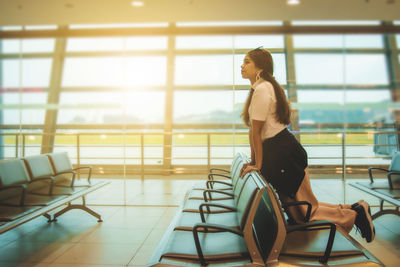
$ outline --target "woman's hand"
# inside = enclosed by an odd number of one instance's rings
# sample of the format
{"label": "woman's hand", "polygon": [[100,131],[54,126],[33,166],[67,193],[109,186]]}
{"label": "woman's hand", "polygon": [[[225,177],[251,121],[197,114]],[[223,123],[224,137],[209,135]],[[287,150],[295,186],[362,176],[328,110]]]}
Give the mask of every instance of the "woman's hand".
{"label": "woman's hand", "polygon": [[242,173],[243,173],[246,168],[251,164],[249,163],[244,163],[240,171],[240,177],[243,177]]}
{"label": "woman's hand", "polygon": [[247,164],[246,168],[244,165],[243,167],[245,167],[244,169],[242,168],[240,175],[241,179],[242,178],[248,173],[252,171],[260,171],[260,168],[253,165]]}

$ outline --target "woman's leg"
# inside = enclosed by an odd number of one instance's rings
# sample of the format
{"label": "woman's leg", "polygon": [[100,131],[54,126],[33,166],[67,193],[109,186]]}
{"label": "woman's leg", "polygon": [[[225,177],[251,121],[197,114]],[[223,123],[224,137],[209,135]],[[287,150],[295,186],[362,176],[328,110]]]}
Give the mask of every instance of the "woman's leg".
{"label": "woman's leg", "polygon": [[323,202],[319,202],[319,203],[320,206],[324,206],[334,208],[338,206],[342,208],[343,209],[351,209],[351,205],[347,204],[338,204],[340,205],[328,203]]}
{"label": "woman's leg", "polygon": [[[346,232],[350,232],[354,224],[357,213],[353,210],[352,210],[350,205],[337,205],[326,203],[319,203],[312,191],[309,176],[308,167],[305,170],[305,176],[297,192],[295,197],[295,201],[306,201],[310,202],[312,206],[312,210],[311,214],[310,221],[323,220],[328,220],[333,222],[337,225],[341,226]],[[306,206],[301,206],[298,208],[293,208],[289,209],[290,215],[298,222],[303,221],[307,208]],[[290,201],[287,197],[286,200]]]}

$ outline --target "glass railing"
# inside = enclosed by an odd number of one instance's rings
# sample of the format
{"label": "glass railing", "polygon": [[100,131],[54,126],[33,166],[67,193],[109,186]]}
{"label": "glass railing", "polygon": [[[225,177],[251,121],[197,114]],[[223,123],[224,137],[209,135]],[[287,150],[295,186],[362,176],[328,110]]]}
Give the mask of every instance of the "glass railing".
{"label": "glass railing", "polygon": [[[75,167],[92,165],[94,177],[107,178],[130,178],[139,175],[164,174],[203,174],[213,167],[229,168],[230,163],[236,153],[241,152],[250,153],[247,132],[223,132],[174,132],[170,133],[160,132],[138,132],[120,133],[100,132],[90,133],[58,133],[54,135],[54,146],[50,148],[42,146],[43,134],[35,132],[13,133],[0,133],[2,142],[0,146],[2,159],[6,159],[40,154],[51,150],[55,152],[67,151]],[[361,174],[365,176],[368,166],[378,166],[387,167],[394,152],[398,150],[397,132],[393,131],[320,131],[296,133],[307,152],[311,177],[351,178]],[[171,140],[166,144],[165,139]]]}

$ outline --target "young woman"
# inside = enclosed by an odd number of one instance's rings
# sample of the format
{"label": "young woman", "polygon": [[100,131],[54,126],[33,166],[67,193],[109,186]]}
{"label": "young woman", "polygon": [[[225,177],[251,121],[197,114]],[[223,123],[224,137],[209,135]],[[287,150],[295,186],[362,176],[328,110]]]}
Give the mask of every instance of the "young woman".
{"label": "young woman", "polygon": [[[249,128],[249,138],[251,149],[251,162],[244,165],[241,171],[241,177],[251,171],[261,171],[263,176],[277,191],[282,202],[287,203],[295,201],[308,201],[312,206],[310,221],[321,220],[329,220],[341,227],[348,233],[352,230],[354,223],[368,243],[374,239],[375,231],[371,218],[369,204],[362,200],[352,205],[337,205],[319,202],[314,195],[311,188],[308,172],[307,153],[298,141],[286,128],[290,122],[291,110],[283,89],[275,79],[273,75],[273,62],[271,54],[263,49],[255,49],[247,53],[241,68],[242,77],[250,80],[251,87],[242,115],[244,122]],[[290,216],[297,222],[303,222],[307,207],[303,206],[289,207]]]}

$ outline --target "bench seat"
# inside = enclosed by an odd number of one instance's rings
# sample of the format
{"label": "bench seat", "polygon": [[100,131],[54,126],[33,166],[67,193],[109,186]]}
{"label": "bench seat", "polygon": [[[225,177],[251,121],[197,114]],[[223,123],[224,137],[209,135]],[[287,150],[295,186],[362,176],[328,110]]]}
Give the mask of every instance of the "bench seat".
{"label": "bench seat", "polygon": [[[226,212],[222,213],[208,213],[204,214],[205,222],[213,224],[224,224],[231,227],[239,227],[240,223],[235,212]],[[174,229],[177,230],[181,230],[192,231],[194,225],[198,223],[202,223],[201,217],[199,213],[186,212],[182,212],[176,225]]]}
{"label": "bench seat", "polygon": [[[230,206],[230,207],[235,206],[235,202],[234,199],[221,200],[209,201],[205,202],[204,200],[197,200],[189,199],[185,204],[183,208],[183,212],[193,212],[197,213],[200,212],[199,209],[200,205],[204,203],[221,205]],[[210,207],[210,212],[213,213],[229,212],[231,211],[218,207]],[[206,208],[205,210],[204,208],[205,212],[207,212]]]}
{"label": "bench seat", "polygon": [[0,222],[1,220],[3,225],[7,222],[13,221],[20,218],[32,213],[40,209],[42,207],[38,206],[32,206],[16,207],[4,206],[0,206]]}
{"label": "bench seat", "polygon": [[[327,242],[328,242],[330,229],[328,228],[324,230],[312,231],[298,231],[292,232],[287,234],[286,238],[285,243],[281,251],[281,255],[289,255],[303,257],[311,257],[318,258],[323,256],[324,254]],[[361,255],[363,254],[361,250],[356,246],[352,239],[349,239],[349,235],[341,233],[340,229],[337,229],[330,257]]]}
{"label": "bench seat", "polygon": [[[24,206],[45,206],[49,205],[66,197],[66,195],[39,195],[27,193],[25,196],[24,202]],[[20,196],[15,196],[2,201],[2,205],[17,206],[20,199]]]}
{"label": "bench seat", "polygon": [[[282,207],[277,196],[270,185],[266,183],[259,173],[253,172],[241,179],[233,175],[231,181],[237,181],[232,188],[233,199],[230,199],[232,205],[226,213],[184,212],[188,208],[196,209],[196,205],[208,203],[211,205],[226,204],[227,200],[218,200],[204,201],[204,199],[192,199],[188,197],[194,195],[189,192],[174,217],[147,265],[152,266],[281,266],[380,266],[383,265],[357,242],[331,222],[327,221],[318,221],[292,225],[287,224]],[[231,169],[231,173],[235,174],[235,169]],[[240,164],[235,166],[240,169]]]}
{"label": "bench seat", "polygon": [[[356,182],[348,184],[352,186],[371,195],[380,199],[380,210],[375,213],[371,215],[372,219],[375,219],[383,215],[387,214],[391,214],[395,215],[400,216],[399,208],[400,206],[400,190],[396,189],[389,189],[391,188],[385,189],[381,188],[377,189],[371,186],[370,182]],[[395,207],[393,208],[384,207],[384,202],[386,201]]]}
{"label": "bench seat", "polygon": [[[87,194],[108,184],[110,182],[99,181],[93,182],[89,181],[89,185],[80,187],[73,185],[74,178],[63,177],[59,178],[54,171],[48,156],[44,155],[28,156],[23,159],[16,159],[0,161],[0,234],[16,227],[37,217],[44,216],[50,221],[55,221],[59,216],[72,209],[80,209],[87,212],[101,221],[101,216],[87,206],[85,198]],[[81,198],[83,204],[72,204],[71,202]],[[58,211],[53,214],[48,213],[53,212],[57,209]]]}
{"label": "bench seat", "polygon": [[[244,239],[242,236],[226,232],[219,232],[217,233],[213,232],[211,233],[199,233],[200,246],[202,247],[204,256],[207,261],[226,260],[245,259],[249,258],[249,253]],[[176,259],[182,259],[199,261],[199,259],[194,241],[193,240],[193,233],[188,231],[173,231],[161,257],[163,258]]]}

